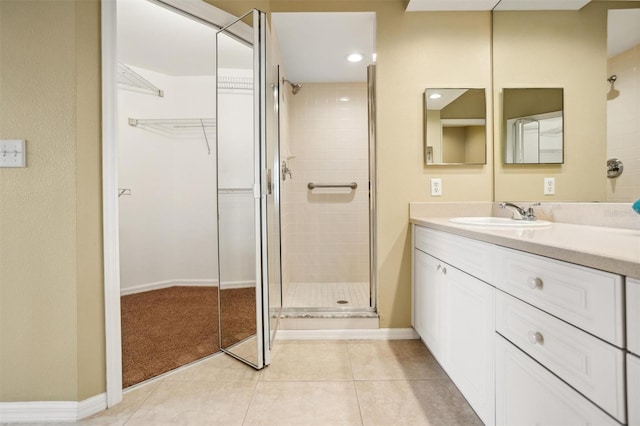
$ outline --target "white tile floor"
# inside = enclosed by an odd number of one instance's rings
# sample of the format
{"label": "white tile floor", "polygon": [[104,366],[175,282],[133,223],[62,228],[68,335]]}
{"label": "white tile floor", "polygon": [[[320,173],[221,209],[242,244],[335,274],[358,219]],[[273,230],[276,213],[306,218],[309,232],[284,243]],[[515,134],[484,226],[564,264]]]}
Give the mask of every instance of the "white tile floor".
{"label": "white tile floor", "polygon": [[[338,307],[357,308],[368,308],[370,304],[370,298],[369,293],[370,287],[368,282],[347,282],[345,283],[290,283],[283,303],[285,308],[334,308]],[[338,301],[347,301],[347,304],[339,304]]]}
{"label": "white tile floor", "polygon": [[425,347],[420,340],[373,341],[364,340],[342,341],[277,341],[272,353],[272,365],[258,372],[228,356],[219,355],[125,394],[123,403],[78,423],[90,425],[349,425],[481,425],[480,421],[468,404]]}

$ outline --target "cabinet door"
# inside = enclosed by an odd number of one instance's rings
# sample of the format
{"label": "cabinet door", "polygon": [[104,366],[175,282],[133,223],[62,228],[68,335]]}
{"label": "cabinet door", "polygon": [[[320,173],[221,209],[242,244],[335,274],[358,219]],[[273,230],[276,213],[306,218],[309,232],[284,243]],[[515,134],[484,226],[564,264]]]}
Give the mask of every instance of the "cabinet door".
{"label": "cabinet door", "polygon": [[627,381],[628,413],[628,422],[630,426],[640,426],[640,358],[637,357],[631,354],[627,354]]}
{"label": "cabinet door", "polygon": [[444,312],[445,335],[444,362],[448,374],[485,424],[490,425],[495,423],[494,389],[494,289],[487,284],[450,266],[445,266],[441,272],[446,290],[446,300]]}
{"label": "cabinet door", "polygon": [[515,425],[620,425],[614,420],[581,395],[509,342],[500,336],[496,334],[496,424],[508,426]]}
{"label": "cabinet door", "polygon": [[443,263],[417,249],[414,252],[414,299],[413,303],[414,315],[414,328],[428,347],[433,355],[438,361],[442,362],[442,307],[443,303],[442,282],[442,276],[439,272]]}
{"label": "cabinet door", "polygon": [[627,349],[631,352],[640,357],[640,280],[628,277],[626,280],[626,314],[627,336]]}

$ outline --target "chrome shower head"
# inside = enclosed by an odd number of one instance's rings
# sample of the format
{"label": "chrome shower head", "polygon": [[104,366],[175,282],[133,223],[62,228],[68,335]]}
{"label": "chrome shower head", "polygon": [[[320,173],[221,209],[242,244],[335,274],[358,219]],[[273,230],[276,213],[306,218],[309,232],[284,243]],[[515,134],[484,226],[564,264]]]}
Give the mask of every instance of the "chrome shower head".
{"label": "chrome shower head", "polygon": [[287,83],[291,86],[292,94],[294,95],[298,93],[298,92],[302,87],[302,85],[300,84],[293,83],[290,81],[284,78],[282,78],[282,82],[284,86],[285,83]]}

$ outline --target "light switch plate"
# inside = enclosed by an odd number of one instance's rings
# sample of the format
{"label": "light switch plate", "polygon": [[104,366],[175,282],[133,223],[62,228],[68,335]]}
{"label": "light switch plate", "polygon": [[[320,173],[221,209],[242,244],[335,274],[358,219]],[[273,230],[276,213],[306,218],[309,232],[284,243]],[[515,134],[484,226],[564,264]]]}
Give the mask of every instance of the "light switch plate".
{"label": "light switch plate", "polygon": [[0,167],[5,168],[13,168],[26,167],[26,147],[25,140],[8,140],[0,140]]}

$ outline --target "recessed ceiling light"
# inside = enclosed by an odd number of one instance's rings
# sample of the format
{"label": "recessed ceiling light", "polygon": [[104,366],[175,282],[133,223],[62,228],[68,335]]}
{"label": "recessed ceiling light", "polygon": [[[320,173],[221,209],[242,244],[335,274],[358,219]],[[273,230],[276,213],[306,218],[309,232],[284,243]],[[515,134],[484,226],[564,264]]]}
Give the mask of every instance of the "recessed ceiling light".
{"label": "recessed ceiling light", "polygon": [[359,53],[351,53],[347,58],[348,61],[354,63],[362,61],[363,57],[363,55]]}
{"label": "recessed ceiling light", "polygon": [[345,96],[341,97],[339,99],[340,102],[346,102],[350,101],[350,98]]}
{"label": "recessed ceiling light", "polygon": [[438,93],[434,93],[430,95],[429,94],[429,99],[439,99],[443,96],[442,95]]}

